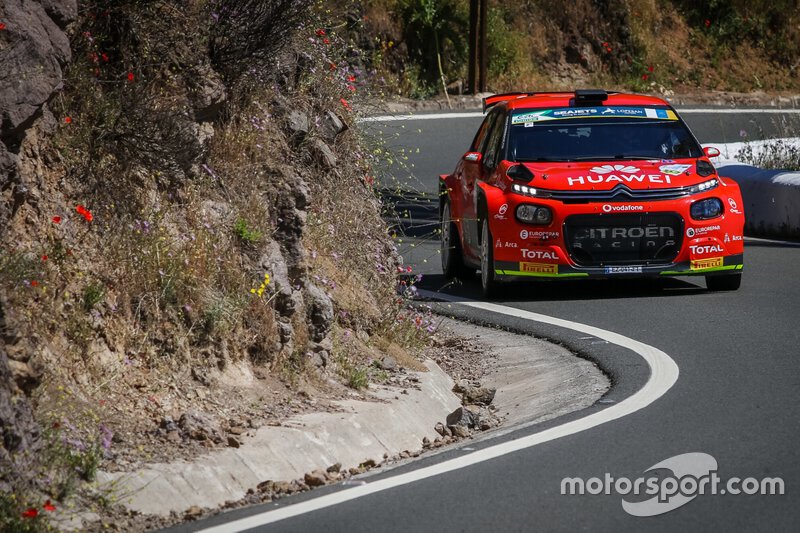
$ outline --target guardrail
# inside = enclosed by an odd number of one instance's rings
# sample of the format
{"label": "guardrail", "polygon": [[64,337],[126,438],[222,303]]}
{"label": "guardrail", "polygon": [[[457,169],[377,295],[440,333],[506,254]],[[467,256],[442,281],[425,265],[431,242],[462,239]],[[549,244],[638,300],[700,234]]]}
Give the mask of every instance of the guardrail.
{"label": "guardrail", "polygon": [[[742,193],[746,220],[745,233],[750,236],[781,237],[800,238],[800,172],[792,171],[762,169],[738,161],[734,159],[746,143],[735,143],[723,144],[711,143],[703,146],[715,146],[722,152],[721,159],[714,161],[720,176],[731,178],[739,184]],[[758,141],[748,144],[756,154],[763,150],[766,143]],[[789,141],[800,145],[800,139],[790,139]]]}

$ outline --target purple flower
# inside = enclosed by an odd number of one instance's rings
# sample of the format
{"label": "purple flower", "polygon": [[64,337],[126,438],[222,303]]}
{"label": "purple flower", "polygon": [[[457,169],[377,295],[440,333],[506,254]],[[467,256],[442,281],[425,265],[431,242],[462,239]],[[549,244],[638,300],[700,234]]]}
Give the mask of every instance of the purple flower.
{"label": "purple flower", "polygon": [[109,450],[111,446],[111,442],[113,437],[113,433],[110,429],[103,425],[100,426],[101,436],[101,445],[104,450]]}

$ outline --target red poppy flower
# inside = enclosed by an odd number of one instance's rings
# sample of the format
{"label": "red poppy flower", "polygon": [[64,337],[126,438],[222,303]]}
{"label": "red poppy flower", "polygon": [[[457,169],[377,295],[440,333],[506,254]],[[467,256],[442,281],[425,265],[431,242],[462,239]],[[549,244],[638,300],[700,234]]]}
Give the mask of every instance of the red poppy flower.
{"label": "red poppy flower", "polygon": [[77,205],[76,210],[87,222],[91,222],[93,220],[93,216],[91,212],[83,206],[81,205]]}
{"label": "red poppy flower", "polygon": [[332,71],[336,69],[337,67],[335,63],[331,62],[329,65],[330,70]]}
{"label": "red poppy flower", "polygon": [[2,31],[6,29],[6,27],[5,23],[0,23],[0,31]]}
{"label": "red poppy flower", "polygon": [[325,30],[323,29],[317,29],[316,31],[316,35],[319,36],[325,36],[326,34]]}
{"label": "red poppy flower", "polygon": [[135,76],[133,72],[129,72],[127,75],[127,78],[129,82],[133,82],[135,80]]}
{"label": "red poppy flower", "polygon": [[105,63],[109,61],[109,55],[108,57],[107,53],[102,53],[101,56],[101,57]]}
{"label": "red poppy flower", "polygon": [[60,216],[53,216],[52,218],[52,222],[56,224],[60,224],[62,220]]}
{"label": "red poppy flower", "polygon": [[347,77],[347,81],[350,82],[354,82],[356,81],[356,77],[352,75],[351,75]]}
{"label": "red poppy flower", "polygon": [[323,39],[323,43],[327,45],[331,44],[330,43],[330,39],[328,39],[327,37]]}
{"label": "red poppy flower", "polygon": [[705,19],[704,24],[707,28],[710,27],[711,23],[712,22],[708,19]]}
{"label": "red poppy flower", "polygon": [[39,513],[37,509],[35,508],[30,508],[28,509],[22,513],[22,517],[25,518],[35,518],[37,517]]}
{"label": "red poppy flower", "polygon": [[351,109],[349,103],[343,98],[341,98],[340,101],[345,108],[350,109]]}
{"label": "red poppy flower", "polygon": [[648,75],[647,74],[643,74],[642,76],[642,80],[646,81],[648,79]]}
{"label": "red poppy flower", "polygon": [[43,509],[48,512],[54,512],[57,508],[52,504],[50,500],[47,500],[44,505]]}
{"label": "red poppy flower", "polygon": [[352,85],[348,85],[347,89],[348,88],[351,91],[355,92],[356,91],[356,87]]}
{"label": "red poppy flower", "polygon": [[654,71],[654,67],[653,65],[649,65],[647,70],[652,73]]}
{"label": "red poppy flower", "polygon": [[67,124],[71,124],[72,122],[72,118],[68,116],[64,118],[64,122]]}
{"label": "red poppy flower", "polygon": [[46,261],[48,260],[48,256],[46,255],[42,255],[41,257],[42,261]]}
{"label": "red poppy flower", "polygon": [[30,283],[31,287],[36,287],[38,286],[38,282],[34,280],[33,279]]}

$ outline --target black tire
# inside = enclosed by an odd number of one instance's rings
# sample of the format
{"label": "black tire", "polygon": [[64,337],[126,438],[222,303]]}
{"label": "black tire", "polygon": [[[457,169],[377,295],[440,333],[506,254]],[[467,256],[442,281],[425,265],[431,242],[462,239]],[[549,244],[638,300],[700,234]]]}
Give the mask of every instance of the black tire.
{"label": "black tire", "polygon": [[493,241],[489,227],[488,217],[484,217],[482,222],[481,243],[481,284],[483,296],[488,299],[495,297],[498,292],[498,283],[495,277],[495,269],[493,253]]}
{"label": "black tire", "polygon": [[441,253],[442,269],[446,279],[458,278],[463,279],[474,276],[475,271],[466,267],[464,263],[461,243],[457,227],[455,223],[451,218],[449,202],[445,202],[442,213],[441,224]]}
{"label": "black tire", "polygon": [[706,276],[706,283],[708,291],[732,291],[740,289],[742,275],[740,274],[724,275]]}

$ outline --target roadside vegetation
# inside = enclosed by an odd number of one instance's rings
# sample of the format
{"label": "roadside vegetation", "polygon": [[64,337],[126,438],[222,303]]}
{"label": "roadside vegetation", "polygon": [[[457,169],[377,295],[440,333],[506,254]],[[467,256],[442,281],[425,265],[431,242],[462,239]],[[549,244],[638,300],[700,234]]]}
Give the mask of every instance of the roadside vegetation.
{"label": "roadside vegetation", "polygon": [[63,87],[47,110],[49,129],[37,126],[26,136],[20,172],[37,173],[31,201],[17,205],[0,241],[0,325],[18,385],[32,406],[37,428],[30,432],[31,445],[12,454],[9,464],[1,464],[0,527],[4,532],[48,530],[51,516],[65,517],[67,507],[103,511],[114,505],[113,497],[92,484],[100,468],[122,469],[164,456],[153,455],[175,447],[193,454],[218,443],[179,430],[176,442],[165,438],[183,412],[210,410],[225,424],[246,411],[251,418],[279,411],[301,387],[306,397],[345,394],[346,388],[359,390],[388,377],[374,362],[389,354],[402,366],[414,368],[434,326],[431,314],[410,307],[398,290],[398,273],[413,277],[402,264],[382,215],[372,169],[383,155],[362,139],[355,120],[357,103],[370,99],[357,51],[329,29],[339,24],[323,3],[301,0],[198,0],[192,1],[92,0],[79,2],[79,18],[68,28],[73,56]]}
{"label": "roadside vegetation", "polygon": [[[800,47],[800,13],[794,0],[769,1],[612,0],[607,2],[538,0],[494,1],[489,6],[489,89],[493,92],[516,90],[570,89],[576,86],[597,86],[669,95],[674,92],[729,91],[797,92],[800,87],[800,65],[797,52]],[[442,94],[443,82],[453,93],[466,86],[469,0],[365,0],[361,2],[336,2],[336,10],[347,14],[348,25],[341,31],[365,50],[364,67],[386,94],[424,98]]]}

